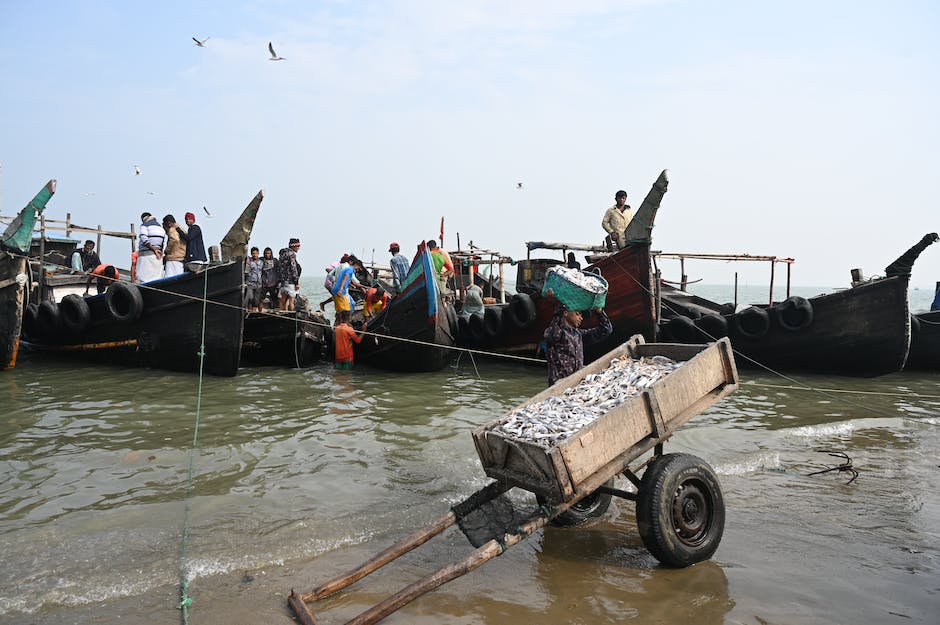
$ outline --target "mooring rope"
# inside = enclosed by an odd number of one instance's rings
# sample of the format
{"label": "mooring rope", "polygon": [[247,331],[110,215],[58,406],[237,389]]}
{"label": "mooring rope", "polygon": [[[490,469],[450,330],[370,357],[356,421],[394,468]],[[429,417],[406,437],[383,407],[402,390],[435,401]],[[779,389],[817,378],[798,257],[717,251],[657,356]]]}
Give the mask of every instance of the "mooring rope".
{"label": "mooring rope", "polygon": [[184,515],[182,533],[179,571],[180,575],[180,601],[178,606],[181,611],[182,625],[188,625],[188,609],[194,600],[189,596],[189,583],[187,571],[188,525],[196,454],[198,449],[198,434],[204,374],[204,367],[206,347],[205,341],[208,279],[208,271],[205,271],[202,315],[201,341],[199,355],[199,370],[195,417],[186,493],[184,500]]}

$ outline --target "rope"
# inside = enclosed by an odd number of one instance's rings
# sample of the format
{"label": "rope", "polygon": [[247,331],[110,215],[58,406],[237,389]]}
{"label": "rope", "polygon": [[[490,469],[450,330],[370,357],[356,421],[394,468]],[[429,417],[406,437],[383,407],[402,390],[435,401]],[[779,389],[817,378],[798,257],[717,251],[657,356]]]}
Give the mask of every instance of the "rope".
{"label": "rope", "polygon": [[[940,395],[927,395],[915,393],[903,393],[855,390],[845,389],[814,389],[811,390],[817,390],[832,393],[854,394],[876,396],[895,397],[923,399],[940,399]],[[807,387],[801,386],[794,386],[766,384],[751,382],[748,386],[777,389],[790,390],[807,390]]]}
{"label": "rope", "polygon": [[198,354],[200,363],[199,368],[198,387],[196,401],[196,408],[192,446],[190,457],[188,477],[184,508],[184,515],[180,559],[180,601],[177,607],[181,610],[182,624],[188,625],[188,608],[194,600],[189,596],[189,585],[186,570],[186,562],[188,542],[188,523],[190,511],[190,503],[193,486],[193,478],[197,445],[202,392],[204,375],[206,321],[208,277],[208,272],[206,270],[204,280],[201,338],[200,350]]}

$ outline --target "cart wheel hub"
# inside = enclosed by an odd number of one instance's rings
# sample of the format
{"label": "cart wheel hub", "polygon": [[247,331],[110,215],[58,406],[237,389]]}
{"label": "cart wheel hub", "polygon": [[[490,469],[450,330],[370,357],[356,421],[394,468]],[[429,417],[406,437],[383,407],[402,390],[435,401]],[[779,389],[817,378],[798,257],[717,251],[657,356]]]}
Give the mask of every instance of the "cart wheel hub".
{"label": "cart wheel hub", "polygon": [[673,518],[676,531],[680,539],[689,544],[693,544],[700,540],[706,535],[708,527],[709,503],[706,494],[693,483],[685,483],[677,489],[673,504]]}

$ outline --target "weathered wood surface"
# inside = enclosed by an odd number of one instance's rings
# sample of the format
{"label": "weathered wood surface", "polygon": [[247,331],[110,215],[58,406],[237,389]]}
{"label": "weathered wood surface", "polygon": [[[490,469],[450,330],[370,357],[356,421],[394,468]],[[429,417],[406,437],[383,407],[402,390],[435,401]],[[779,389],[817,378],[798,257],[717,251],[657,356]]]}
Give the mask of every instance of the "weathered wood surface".
{"label": "weathered wood surface", "polygon": [[513,440],[493,431],[506,417],[489,422],[473,431],[474,441],[484,469],[488,475],[561,502],[586,493],[586,486],[597,473],[605,474],[604,480],[622,471],[632,460],[669,437],[691,418],[731,393],[738,386],[738,376],[728,339],[710,345],[646,344],[641,336],[637,336],[588,366],[526,401],[523,405],[537,402],[577,385],[588,375],[602,372],[614,358],[626,355],[633,357],[661,355],[686,363],[637,396],[629,399],[564,441],[549,449],[524,441]]}

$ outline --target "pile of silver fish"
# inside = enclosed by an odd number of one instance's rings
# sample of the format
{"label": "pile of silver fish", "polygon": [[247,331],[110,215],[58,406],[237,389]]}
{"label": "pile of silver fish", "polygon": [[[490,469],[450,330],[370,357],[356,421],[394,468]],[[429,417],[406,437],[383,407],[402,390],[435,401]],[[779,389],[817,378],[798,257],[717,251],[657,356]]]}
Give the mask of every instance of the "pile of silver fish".
{"label": "pile of silver fish", "polygon": [[549,272],[557,273],[562,278],[589,293],[601,294],[607,292],[607,286],[600,280],[592,274],[583,272],[579,270],[561,266],[549,268]]}
{"label": "pile of silver fish", "polygon": [[635,359],[625,356],[613,359],[608,368],[599,373],[587,375],[581,382],[559,394],[514,410],[493,430],[507,437],[536,444],[542,447],[549,448],[565,440],[606,413],[648,388],[683,364],[663,356]]}

